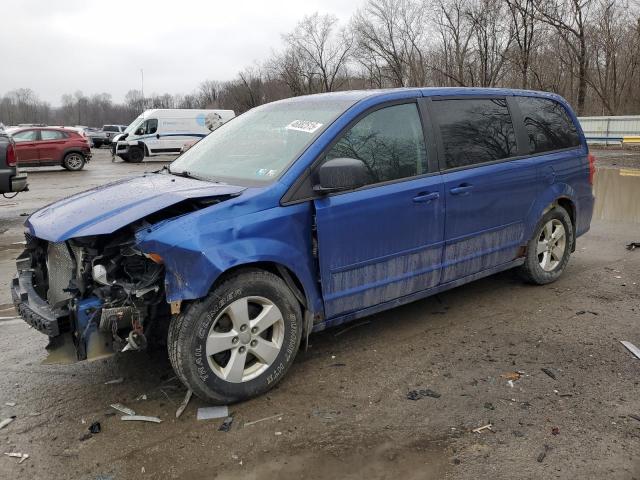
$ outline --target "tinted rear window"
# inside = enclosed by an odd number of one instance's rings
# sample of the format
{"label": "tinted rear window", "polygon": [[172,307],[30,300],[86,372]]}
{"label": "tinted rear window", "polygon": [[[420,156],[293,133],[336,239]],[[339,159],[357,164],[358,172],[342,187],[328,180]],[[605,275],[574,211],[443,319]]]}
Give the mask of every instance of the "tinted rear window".
{"label": "tinted rear window", "polygon": [[505,99],[457,99],[433,101],[433,107],[434,115],[439,126],[444,149],[446,168],[453,168],[493,161],[515,156],[517,148],[514,128]]}
{"label": "tinted rear window", "polygon": [[537,153],[579,146],[580,142],[577,129],[563,106],[555,101],[547,99],[530,97],[515,97],[522,113],[525,127],[532,153]]}
{"label": "tinted rear window", "polygon": [[117,126],[114,126],[108,125],[103,127],[103,131],[110,132],[118,132],[119,130]]}

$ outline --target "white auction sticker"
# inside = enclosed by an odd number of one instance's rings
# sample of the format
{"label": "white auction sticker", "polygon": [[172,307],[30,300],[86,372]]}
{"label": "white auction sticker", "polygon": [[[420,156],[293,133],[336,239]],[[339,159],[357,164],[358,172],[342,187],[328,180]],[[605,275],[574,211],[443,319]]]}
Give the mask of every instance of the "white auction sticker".
{"label": "white auction sticker", "polygon": [[285,127],[286,129],[291,130],[301,131],[303,132],[312,133],[321,127],[324,124],[320,123],[311,121],[299,120],[295,120]]}

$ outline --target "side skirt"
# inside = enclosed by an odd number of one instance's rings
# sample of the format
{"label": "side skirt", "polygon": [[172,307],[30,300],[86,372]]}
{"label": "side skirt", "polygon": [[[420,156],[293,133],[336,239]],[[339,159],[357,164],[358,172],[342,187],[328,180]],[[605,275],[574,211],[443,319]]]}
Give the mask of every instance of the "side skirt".
{"label": "side skirt", "polygon": [[491,268],[435,287],[408,295],[361,310],[353,312],[337,317],[329,319],[314,325],[313,332],[318,332],[330,327],[337,326],[364,317],[402,305],[413,302],[462,285],[521,265],[525,262],[525,258],[521,257],[507,263],[496,266]]}

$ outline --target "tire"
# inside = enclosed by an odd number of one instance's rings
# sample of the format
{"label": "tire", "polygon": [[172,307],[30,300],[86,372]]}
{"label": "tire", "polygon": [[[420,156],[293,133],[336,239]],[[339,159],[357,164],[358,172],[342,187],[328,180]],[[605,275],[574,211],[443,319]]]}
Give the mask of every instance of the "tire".
{"label": "tire", "polygon": [[144,150],[141,149],[143,148],[133,146],[129,148],[128,157],[128,161],[132,163],[139,163],[143,161],[144,157]]}
{"label": "tire", "polygon": [[103,143],[101,141],[93,140],[93,144],[94,148],[100,149],[103,145]]}
{"label": "tire", "polygon": [[83,169],[85,164],[85,157],[81,153],[75,152],[70,152],[63,158],[62,166],[66,169],[70,171],[79,171]]}
{"label": "tire", "polygon": [[213,404],[227,404],[246,400],[270,390],[282,379],[292,364],[299,347],[302,335],[302,313],[296,298],[281,278],[269,272],[261,270],[244,270],[226,280],[206,297],[189,305],[182,314],[172,320],[168,335],[168,347],[170,360],[178,378],[200,398]]}
{"label": "tire", "polygon": [[[555,207],[544,215],[537,225],[533,236],[528,243],[525,262],[519,269],[519,273],[526,282],[539,285],[543,285],[553,282],[559,278],[567,266],[575,239],[573,226],[567,211],[561,207]],[[548,242],[550,237],[553,242]]]}
{"label": "tire", "polygon": [[129,158],[127,154],[121,154],[117,156],[122,159],[125,162],[129,162]]}

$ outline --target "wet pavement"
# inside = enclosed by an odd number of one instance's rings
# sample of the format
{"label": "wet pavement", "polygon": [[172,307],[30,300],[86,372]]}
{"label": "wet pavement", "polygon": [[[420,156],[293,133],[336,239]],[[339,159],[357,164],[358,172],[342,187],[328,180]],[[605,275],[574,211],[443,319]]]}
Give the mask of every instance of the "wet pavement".
{"label": "wet pavement", "polygon": [[[0,420],[15,415],[17,419],[0,431],[0,452],[25,452],[31,456],[20,465],[17,460],[0,454],[0,478],[14,479],[245,478],[400,478],[405,479],[476,478],[640,478],[640,421],[629,415],[640,415],[640,363],[618,341],[627,339],[640,347],[640,251],[627,251],[624,244],[640,240],[640,155],[626,159],[624,168],[614,168],[618,157],[603,155],[594,188],[597,201],[592,231],[580,239],[565,275],[551,286],[526,286],[510,271],[368,318],[369,323],[329,330],[312,336],[309,350],[300,352],[285,381],[263,397],[230,407],[234,421],[228,433],[217,430],[223,420],[196,421],[196,409],[205,405],[195,397],[179,420],[174,413],[184,394],[163,352],[130,353],[102,361],[64,366],[42,365],[46,338],[19,320],[0,321]],[[50,201],[123,176],[160,168],[166,160],[134,165],[111,162],[103,149],[83,173],[51,169],[30,172],[31,192],[0,201],[0,303],[5,304],[0,316],[12,316],[7,289],[22,242],[22,213],[28,213]],[[162,424],[124,422],[109,405],[118,401],[140,414],[160,416]],[[407,400],[408,391],[429,388],[441,396]],[[94,421],[101,422],[101,432],[81,441]],[[473,429],[490,423],[494,432],[473,433]],[[244,423],[275,416],[252,426]],[[555,380],[540,369],[553,371]],[[104,384],[122,377],[122,383]]]}

